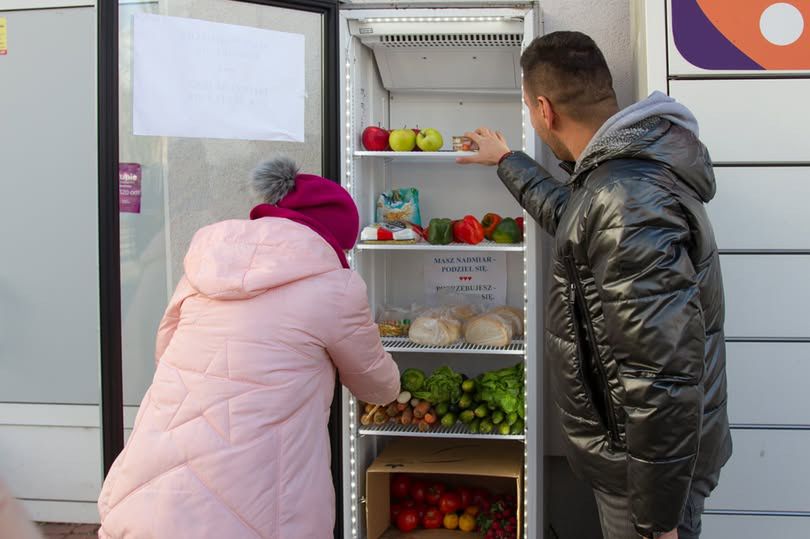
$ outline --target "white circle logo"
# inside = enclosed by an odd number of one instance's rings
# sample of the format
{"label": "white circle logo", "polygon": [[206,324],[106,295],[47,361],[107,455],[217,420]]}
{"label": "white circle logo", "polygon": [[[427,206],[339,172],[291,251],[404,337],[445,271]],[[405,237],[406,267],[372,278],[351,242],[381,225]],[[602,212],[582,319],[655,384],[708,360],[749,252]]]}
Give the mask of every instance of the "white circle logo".
{"label": "white circle logo", "polygon": [[760,18],[760,29],[763,36],[771,43],[780,46],[784,46],[789,45],[797,41],[802,34],[804,29],[804,20],[800,11],[794,5],[783,2],[771,4],[767,9],[765,9]]}

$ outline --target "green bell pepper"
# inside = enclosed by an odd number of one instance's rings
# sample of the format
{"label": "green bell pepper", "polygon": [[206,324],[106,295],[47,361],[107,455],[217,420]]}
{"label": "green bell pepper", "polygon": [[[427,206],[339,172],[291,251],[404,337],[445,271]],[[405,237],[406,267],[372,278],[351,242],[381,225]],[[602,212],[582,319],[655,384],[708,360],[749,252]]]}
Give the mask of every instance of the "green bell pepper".
{"label": "green bell pepper", "polygon": [[497,226],[493,233],[492,239],[497,243],[520,243],[522,234],[519,224],[513,218],[505,218]]}
{"label": "green bell pepper", "polygon": [[435,218],[430,221],[428,229],[428,243],[436,245],[446,245],[452,243],[453,239],[452,226],[452,219],[447,219]]}

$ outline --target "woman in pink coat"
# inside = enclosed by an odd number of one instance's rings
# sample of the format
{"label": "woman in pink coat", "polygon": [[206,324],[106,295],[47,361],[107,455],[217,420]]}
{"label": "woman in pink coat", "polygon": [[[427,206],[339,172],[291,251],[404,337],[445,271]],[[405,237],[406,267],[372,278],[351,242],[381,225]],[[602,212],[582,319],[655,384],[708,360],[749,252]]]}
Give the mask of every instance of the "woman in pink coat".
{"label": "woman in pink coat", "polygon": [[330,448],[327,428],[337,368],[341,382],[361,400],[381,404],[393,401],[399,392],[399,372],[391,357],[384,350],[370,312],[364,282],[349,267],[343,251],[354,246],[359,228],[358,212],[348,193],[337,184],[316,176],[300,174],[289,159],[278,159],[258,167],[252,184],[264,202],[252,210],[250,220],[230,220],[199,229],[185,258],[185,271],[158,330],[155,377],[143,400],[129,441],[106,478],[99,500],[102,538],[253,538],[316,539],[332,537],[335,513],[334,490],[330,473]]}

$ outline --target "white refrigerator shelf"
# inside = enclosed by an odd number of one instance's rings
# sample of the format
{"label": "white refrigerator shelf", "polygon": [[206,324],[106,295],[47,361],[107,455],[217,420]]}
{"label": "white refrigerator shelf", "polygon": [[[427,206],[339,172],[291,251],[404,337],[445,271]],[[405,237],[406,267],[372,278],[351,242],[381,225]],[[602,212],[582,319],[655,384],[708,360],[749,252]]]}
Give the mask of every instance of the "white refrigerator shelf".
{"label": "white refrigerator shelf", "polygon": [[384,151],[355,151],[353,156],[363,158],[383,158],[388,160],[401,161],[436,161],[455,162],[456,157],[469,156],[475,155],[478,152],[466,151],[444,151],[428,152],[416,151],[406,152]]}
{"label": "white refrigerator shelf", "polygon": [[434,426],[429,430],[421,433],[416,427],[403,425],[391,422],[381,425],[361,426],[358,430],[359,435],[376,436],[392,436],[415,437],[444,438],[479,439],[522,440],[526,437],[522,434],[516,435],[503,435],[495,433],[485,434],[479,433],[475,434],[471,433],[463,423],[458,423],[450,428],[439,426]]}
{"label": "white refrigerator shelf", "polygon": [[461,243],[453,243],[445,245],[435,245],[424,242],[401,244],[397,244],[377,242],[359,242],[356,247],[358,250],[388,250],[395,251],[406,250],[439,251],[497,251],[518,252],[524,250],[524,243],[511,244],[497,243],[486,240],[476,245]]}
{"label": "white refrigerator shelf", "polygon": [[516,355],[523,355],[525,351],[525,342],[522,340],[513,340],[508,346],[504,347],[481,346],[463,342],[444,347],[438,347],[418,344],[405,337],[383,337],[381,340],[386,351],[391,352],[437,353],[491,354]]}

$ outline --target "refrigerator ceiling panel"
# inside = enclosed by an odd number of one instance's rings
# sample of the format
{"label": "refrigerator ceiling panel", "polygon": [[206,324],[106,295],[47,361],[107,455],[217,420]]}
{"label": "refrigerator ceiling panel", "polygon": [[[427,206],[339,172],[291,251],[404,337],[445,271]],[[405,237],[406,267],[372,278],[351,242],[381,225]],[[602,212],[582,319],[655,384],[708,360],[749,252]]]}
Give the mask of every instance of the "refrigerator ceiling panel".
{"label": "refrigerator ceiling panel", "polygon": [[521,82],[519,61],[523,36],[523,23],[519,17],[385,17],[350,20],[351,32],[365,45],[372,49],[384,87],[390,91],[440,90],[475,91],[519,91]]}

